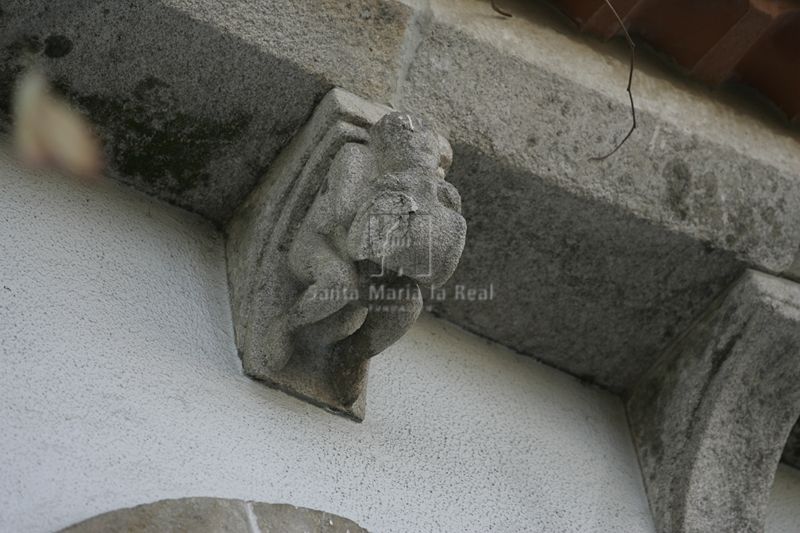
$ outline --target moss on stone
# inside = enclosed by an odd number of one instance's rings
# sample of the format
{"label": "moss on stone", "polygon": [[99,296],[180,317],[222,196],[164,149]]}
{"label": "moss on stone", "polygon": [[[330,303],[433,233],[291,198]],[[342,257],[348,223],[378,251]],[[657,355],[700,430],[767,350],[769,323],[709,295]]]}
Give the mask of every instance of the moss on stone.
{"label": "moss on stone", "polygon": [[209,166],[224,145],[241,138],[250,124],[253,117],[240,113],[222,120],[185,112],[173,104],[170,84],[156,78],[150,77],[139,81],[129,97],[110,97],[98,94],[82,94],[73,90],[63,81],[56,83],[57,89],[84,110],[110,144],[107,148],[112,168],[126,179],[135,178],[147,184],[155,191],[179,195],[207,184],[210,179]]}

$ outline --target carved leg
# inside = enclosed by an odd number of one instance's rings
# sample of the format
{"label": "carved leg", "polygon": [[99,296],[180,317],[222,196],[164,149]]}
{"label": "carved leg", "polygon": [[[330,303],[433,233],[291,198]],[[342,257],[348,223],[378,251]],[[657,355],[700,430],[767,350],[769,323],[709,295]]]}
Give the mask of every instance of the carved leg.
{"label": "carved leg", "polygon": [[366,360],[380,353],[402,337],[415,323],[423,307],[421,292],[416,282],[406,277],[391,279],[384,279],[362,286],[362,300],[367,306],[367,315],[361,327],[354,333],[337,344],[335,348],[332,364],[335,368],[336,386],[340,400],[343,405],[351,405],[358,397],[361,391],[357,385],[365,383]]}
{"label": "carved leg", "polygon": [[300,279],[310,284],[287,314],[286,319],[292,329],[302,326],[318,322],[332,315],[357,298],[359,278],[355,265],[351,262],[343,259],[331,246],[324,236],[310,232],[301,232],[293,244],[289,256],[289,265],[294,274]]}
{"label": "carved leg", "polygon": [[296,343],[303,345],[303,349],[317,353],[330,353],[331,348],[337,343],[355,333],[363,324],[367,316],[368,310],[361,302],[351,302],[334,314],[320,321],[301,328],[295,338]]}
{"label": "carved leg", "polygon": [[309,232],[301,232],[293,244],[288,258],[290,269],[298,278],[311,284],[302,294],[286,315],[273,321],[266,332],[266,362],[269,369],[275,371],[282,369],[288,362],[291,356],[293,343],[292,336],[299,328],[319,322],[333,315],[344,308],[358,293],[358,275],[354,265],[340,258],[323,236]]}

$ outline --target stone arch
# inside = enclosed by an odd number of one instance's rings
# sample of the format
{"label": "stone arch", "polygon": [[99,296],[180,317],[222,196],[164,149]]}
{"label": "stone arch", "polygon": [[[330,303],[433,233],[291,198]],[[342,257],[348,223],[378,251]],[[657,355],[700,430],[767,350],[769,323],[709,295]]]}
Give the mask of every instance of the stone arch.
{"label": "stone arch", "polygon": [[203,497],[169,499],[104,513],[62,530],[61,533],[100,533],[112,531],[162,532],[167,531],[201,533],[223,532],[234,533],[255,533],[273,531],[289,533],[363,533],[367,531],[348,519],[325,512],[284,504],[276,504],[230,499]]}
{"label": "stone arch", "polygon": [[651,507],[659,531],[673,533],[761,532],[764,528],[765,512],[776,469],[791,430],[800,416],[800,284],[756,272],[748,271],[664,355],[635,388],[628,403],[628,411]]}

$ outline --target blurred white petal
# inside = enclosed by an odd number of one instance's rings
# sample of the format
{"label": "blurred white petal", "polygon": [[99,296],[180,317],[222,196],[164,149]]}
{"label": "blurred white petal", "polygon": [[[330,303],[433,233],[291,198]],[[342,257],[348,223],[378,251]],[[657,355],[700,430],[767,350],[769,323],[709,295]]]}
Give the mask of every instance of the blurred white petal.
{"label": "blurred white petal", "polygon": [[40,72],[32,69],[22,75],[17,85],[17,89],[14,97],[15,143],[20,156],[26,164],[37,166],[49,166],[68,174],[83,177],[99,177],[103,169],[103,160],[101,146],[88,121],[62,99],[52,93],[46,79]]}

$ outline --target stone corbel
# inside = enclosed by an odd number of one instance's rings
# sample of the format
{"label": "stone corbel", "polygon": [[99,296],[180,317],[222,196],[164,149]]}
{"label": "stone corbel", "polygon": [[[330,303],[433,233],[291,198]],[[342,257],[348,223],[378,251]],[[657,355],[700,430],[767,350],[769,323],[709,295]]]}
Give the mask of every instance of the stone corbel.
{"label": "stone corbel", "polygon": [[800,284],[749,270],[664,356],[635,389],[628,403],[628,412],[652,511],[659,531],[663,533],[763,533],[767,503],[776,469],[791,429],[800,416]]}
{"label": "stone corbel", "polygon": [[317,405],[359,421],[363,419],[368,361],[399,339],[414,323],[422,308],[422,287],[442,285],[454,271],[463,249],[467,225],[460,213],[460,194],[444,178],[453,156],[448,142],[415,117],[371,103],[336,88],[325,97],[307,123],[274,162],[267,175],[237,211],[228,226],[227,256],[236,342],[247,375]]}

